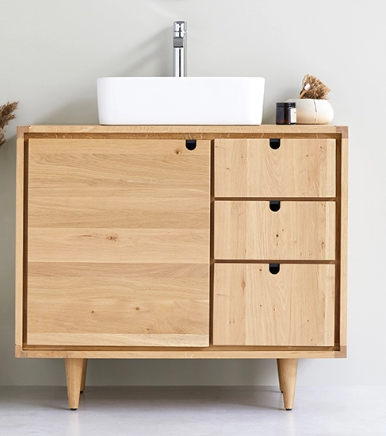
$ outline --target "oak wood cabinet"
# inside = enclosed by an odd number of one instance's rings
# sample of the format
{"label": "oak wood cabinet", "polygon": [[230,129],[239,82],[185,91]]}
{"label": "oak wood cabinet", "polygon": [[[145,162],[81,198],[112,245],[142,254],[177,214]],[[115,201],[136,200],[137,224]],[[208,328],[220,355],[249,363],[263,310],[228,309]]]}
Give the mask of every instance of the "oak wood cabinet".
{"label": "oak wood cabinet", "polygon": [[297,363],[298,358],[346,357],[347,189],[347,128],[331,126],[37,126],[19,127],[17,149],[16,320],[16,357],[65,358],[69,406],[76,409],[85,384],[87,359],[101,358],[277,358],[280,388],[283,392],[285,409],[293,409]]}

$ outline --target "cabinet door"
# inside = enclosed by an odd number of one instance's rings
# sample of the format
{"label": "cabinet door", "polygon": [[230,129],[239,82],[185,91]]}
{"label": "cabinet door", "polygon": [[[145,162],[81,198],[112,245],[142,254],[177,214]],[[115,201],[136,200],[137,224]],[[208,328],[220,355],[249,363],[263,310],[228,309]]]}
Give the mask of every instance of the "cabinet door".
{"label": "cabinet door", "polygon": [[213,345],[291,346],[334,346],[335,274],[335,264],[281,264],[279,272],[271,273],[268,264],[215,264],[214,285]]}
{"label": "cabinet door", "polygon": [[208,346],[209,335],[210,141],[198,141],[195,150],[188,150],[182,140],[70,139],[31,139],[29,143],[27,185],[27,245],[26,337],[28,345],[95,346]]}

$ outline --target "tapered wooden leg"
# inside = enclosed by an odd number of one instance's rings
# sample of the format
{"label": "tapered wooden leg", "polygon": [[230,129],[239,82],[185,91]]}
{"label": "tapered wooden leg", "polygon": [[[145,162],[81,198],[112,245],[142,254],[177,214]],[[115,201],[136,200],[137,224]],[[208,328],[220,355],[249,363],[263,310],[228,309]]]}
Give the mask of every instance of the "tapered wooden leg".
{"label": "tapered wooden leg", "polygon": [[82,376],[84,361],[86,359],[75,359],[69,358],[65,360],[65,365],[67,384],[68,403],[71,410],[77,410],[79,403],[80,391],[82,380]]}
{"label": "tapered wooden leg", "polygon": [[83,359],[82,376],[80,391],[80,393],[83,393],[85,389],[86,379],[87,368],[87,364],[88,360],[87,359]]}
{"label": "tapered wooden leg", "polygon": [[297,367],[298,359],[278,359],[278,367],[279,377],[281,388],[283,392],[284,406],[286,410],[293,410],[295,392],[297,371]]}
{"label": "tapered wooden leg", "polygon": [[279,388],[282,393],[283,393],[283,389],[282,384],[280,368],[280,359],[277,359],[277,368],[278,372]]}

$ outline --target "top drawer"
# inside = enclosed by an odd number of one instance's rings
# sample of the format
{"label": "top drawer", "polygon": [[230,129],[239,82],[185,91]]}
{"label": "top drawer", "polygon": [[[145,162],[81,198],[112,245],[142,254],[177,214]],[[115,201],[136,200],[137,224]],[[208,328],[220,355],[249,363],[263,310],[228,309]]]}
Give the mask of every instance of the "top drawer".
{"label": "top drawer", "polygon": [[336,167],[335,158],[335,139],[281,139],[271,143],[269,139],[220,139],[215,141],[215,197],[265,197],[269,198],[294,197],[335,197],[335,171]]}

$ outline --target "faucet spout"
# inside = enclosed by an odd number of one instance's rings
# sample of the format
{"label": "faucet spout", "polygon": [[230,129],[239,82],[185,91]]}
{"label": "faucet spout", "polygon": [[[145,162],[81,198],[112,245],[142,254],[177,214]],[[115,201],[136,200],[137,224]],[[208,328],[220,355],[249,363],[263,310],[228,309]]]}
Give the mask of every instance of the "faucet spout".
{"label": "faucet spout", "polygon": [[173,52],[173,73],[174,77],[184,77],[187,75],[186,60],[187,28],[187,23],[184,21],[175,21],[174,24]]}

